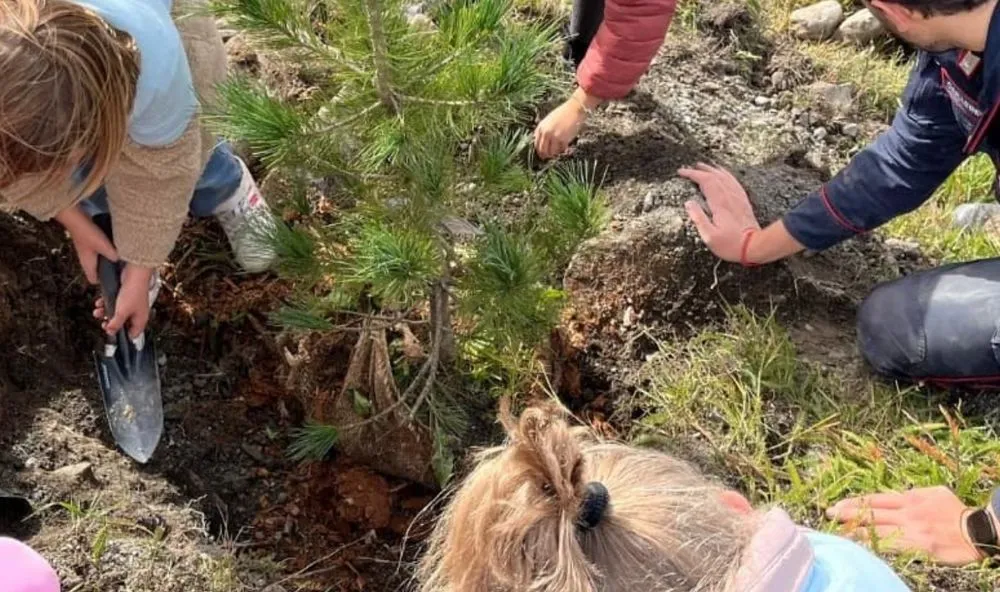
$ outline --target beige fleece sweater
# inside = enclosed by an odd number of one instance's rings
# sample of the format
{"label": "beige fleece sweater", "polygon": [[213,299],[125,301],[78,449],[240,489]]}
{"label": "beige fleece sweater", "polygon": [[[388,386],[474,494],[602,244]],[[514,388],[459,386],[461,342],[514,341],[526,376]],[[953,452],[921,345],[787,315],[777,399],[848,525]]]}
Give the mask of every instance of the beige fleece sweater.
{"label": "beige fleece sweater", "polygon": [[[118,162],[104,182],[113,221],[116,247],[122,260],[147,267],[157,267],[166,261],[186,220],[193,191],[215,146],[216,139],[204,126],[199,116],[194,116],[182,136],[170,145],[159,147],[146,147],[129,140]],[[182,0],[174,4],[174,19],[182,38],[196,92],[203,106],[212,104],[216,97],[216,86],[226,78],[226,53],[214,20],[208,17],[191,15],[193,5],[203,0]],[[78,201],[71,190],[69,178],[64,185],[39,192],[30,179],[5,189],[0,197],[0,207],[9,211],[22,210],[41,220],[49,219]]]}

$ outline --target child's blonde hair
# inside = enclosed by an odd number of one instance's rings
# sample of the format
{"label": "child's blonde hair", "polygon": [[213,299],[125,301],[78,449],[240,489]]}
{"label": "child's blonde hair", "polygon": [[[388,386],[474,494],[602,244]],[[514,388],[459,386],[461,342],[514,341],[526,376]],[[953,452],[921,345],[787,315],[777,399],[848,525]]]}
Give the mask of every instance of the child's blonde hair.
{"label": "child's blonde hair", "polygon": [[26,178],[37,178],[39,189],[64,182],[77,166],[85,165],[90,169],[77,188],[80,196],[88,195],[99,187],[117,160],[126,140],[139,71],[139,54],[130,36],[114,29],[91,11],[66,0],[0,0],[0,190]]}
{"label": "child's blonde hair", "polygon": [[[518,423],[509,418],[504,421],[510,438],[508,445],[486,452],[472,474],[463,482],[434,531],[417,575],[423,592],[572,592],[721,591],[738,566],[741,553],[755,530],[754,517],[731,509],[719,499],[725,489],[713,484],[687,464],[661,453],[595,441],[585,430],[573,429],[552,410],[536,408],[525,411]],[[590,482],[601,482],[609,494],[610,503],[602,519],[592,529],[579,526],[580,511]]]}

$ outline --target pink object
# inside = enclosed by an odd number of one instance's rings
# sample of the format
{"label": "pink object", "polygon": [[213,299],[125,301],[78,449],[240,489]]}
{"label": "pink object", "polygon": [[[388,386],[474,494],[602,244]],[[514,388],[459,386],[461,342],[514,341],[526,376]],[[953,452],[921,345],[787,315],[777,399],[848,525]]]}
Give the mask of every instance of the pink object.
{"label": "pink object", "polygon": [[577,72],[578,85],[589,94],[607,100],[620,99],[628,94],[647,70],[652,60],[662,45],[676,8],[677,0],[605,0],[604,19]]}
{"label": "pink object", "polygon": [[0,538],[0,592],[60,592],[61,588],[59,580],[55,571],[43,557],[26,545],[13,539],[7,538]]}
{"label": "pink object", "polygon": [[763,515],[761,523],[744,553],[742,565],[736,574],[732,586],[728,589],[749,592],[787,592],[803,590],[815,559],[813,549],[805,535],[805,530],[794,523],[785,511],[778,509],[772,509]]}

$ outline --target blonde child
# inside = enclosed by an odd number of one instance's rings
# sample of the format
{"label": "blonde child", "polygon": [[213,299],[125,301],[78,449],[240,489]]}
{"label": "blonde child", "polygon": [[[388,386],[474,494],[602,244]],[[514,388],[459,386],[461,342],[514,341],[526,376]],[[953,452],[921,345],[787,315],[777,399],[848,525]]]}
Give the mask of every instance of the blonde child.
{"label": "blonde child", "polygon": [[471,475],[461,484],[436,527],[417,575],[422,592],[845,592],[901,592],[908,589],[891,569],[868,551],[850,541],[800,528],[780,509],[755,511],[743,496],[716,485],[684,463],[662,453],[597,441],[584,430],[570,429],[564,420],[548,410],[528,409],[518,421],[505,420],[510,438],[508,444],[485,453]]}
{"label": "blonde child", "polygon": [[[126,325],[133,337],[143,332],[157,285],[156,269],[165,262],[189,213],[195,216],[216,216],[225,230],[238,262],[248,271],[262,271],[272,263],[274,252],[253,228],[270,224],[269,210],[245,164],[205,129],[198,114],[214,97],[213,88],[226,77],[226,58],[221,39],[211,18],[187,16],[194,2],[163,0],[0,0],[0,205],[9,210],[23,210],[39,219],[55,219],[67,229],[88,281],[96,284],[98,255],[125,262],[115,315],[104,324],[109,334]],[[96,226],[91,217],[110,212],[114,244]],[[103,305],[99,300],[95,315],[103,316]]]}

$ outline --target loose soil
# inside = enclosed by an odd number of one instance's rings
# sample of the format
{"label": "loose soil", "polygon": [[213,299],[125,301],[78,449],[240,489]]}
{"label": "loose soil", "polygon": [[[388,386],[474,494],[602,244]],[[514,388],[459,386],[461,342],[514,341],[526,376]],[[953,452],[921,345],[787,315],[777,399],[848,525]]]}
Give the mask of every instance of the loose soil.
{"label": "loose soil", "polygon": [[[1,525],[2,531],[24,538],[53,562],[69,590],[164,592],[199,590],[393,590],[405,587],[427,520],[417,520],[435,493],[418,485],[385,477],[340,456],[326,463],[299,466],[286,459],[289,431],[302,423],[303,409],[281,384],[283,356],[268,327],[266,315],[288,291],[273,278],[241,277],[223,256],[226,241],[211,223],[191,224],[175,252],[156,320],[166,418],[165,437],[151,463],[140,467],[116,451],[105,422],[89,359],[99,331],[88,312],[90,292],[79,280],[70,248],[54,227],[4,217],[0,225],[0,387],[0,488],[29,496],[38,514],[27,522]],[[635,371],[659,340],[680,338],[719,320],[727,304],[742,302],[765,313],[775,306],[807,356],[824,361],[857,363],[852,336],[853,309],[872,285],[920,266],[919,256],[866,236],[829,252],[756,271],[716,262],[683,216],[683,202],[698,196],[692,185],[676,177],[676,168],[702,160],[729,165],[744,180],[763,220],[772,220],[820,183],[827,172],[805,163],[829,162],[850,140],[837,132],[845,121],[827,121],[831,135],[819,141],[792,110],[789,87],[771,85],[773,72],[796,62],[769,46],[764,62],[749,69],[716,39],[676,39],[667,45],[635,94],[595,116],[570,158],[595,160],[608,170],[606,189],[616,217],[608,231],[584,246],[567,271],[566,286],[573,297],[562,335],[573,354],[560,383],[572,406],[610,431],[628,426],[602,423],[614,412],[616,400],[636,387]],[[231,48],[237,66],[276,78],[275,66],[241,47]],[[808,83],[808,70],[794,70],[793,84]],[[717,14],[718,22],[741,22],[739,16]],[[309,91],[294,77],[294,93]]]}

